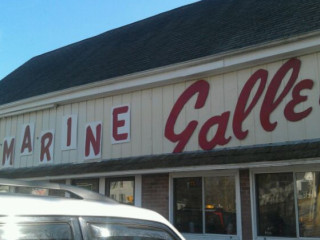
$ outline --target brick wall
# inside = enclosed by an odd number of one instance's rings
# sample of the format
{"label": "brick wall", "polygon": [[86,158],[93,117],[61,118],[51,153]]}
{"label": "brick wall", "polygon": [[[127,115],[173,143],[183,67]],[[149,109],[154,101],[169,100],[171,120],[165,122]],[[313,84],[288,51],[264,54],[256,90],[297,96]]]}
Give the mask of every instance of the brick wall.
{"label": "brick wall", "polygon": [[167,174],[157,174],[155,175],[146,175],[142,176],[142,207],[150,209],[155,211],[159,213],[168,219],[169,215],[169,175]]}
{"label": "brick wall", "polygon": [[244,170],[240,170],[240,187],[241,207],[241,211],[242,231],[242,239],[245,240],[252,240],[252,230],[251,211],[251,207],[250,188],[250,184],[249,171],[250,170],[246,169]]}

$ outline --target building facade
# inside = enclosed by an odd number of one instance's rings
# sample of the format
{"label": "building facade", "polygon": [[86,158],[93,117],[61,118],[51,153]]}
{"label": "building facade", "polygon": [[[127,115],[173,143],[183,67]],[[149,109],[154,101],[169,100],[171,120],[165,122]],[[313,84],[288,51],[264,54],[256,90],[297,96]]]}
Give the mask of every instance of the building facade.
{"label": "building facade", "polygon": [[[168,65],[90,83],[82,84],[3,103],[0,107],[1,177],[51,181],[77,185],[105,194],[121,202],[153,209],[167,218],[189,239],[320,239],[320,233],[320,81],[320,33],[316,27],[312,31],[304,32],[288,37],[221,52]],[[191,11],[201,4],[215,1],[204,1],[192,5]]]}

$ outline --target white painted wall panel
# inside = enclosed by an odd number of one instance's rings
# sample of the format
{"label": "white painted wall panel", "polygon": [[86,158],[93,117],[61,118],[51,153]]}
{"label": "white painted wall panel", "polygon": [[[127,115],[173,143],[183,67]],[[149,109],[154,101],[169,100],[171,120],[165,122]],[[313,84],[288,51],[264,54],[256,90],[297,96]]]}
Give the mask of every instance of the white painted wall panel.
{"label": "white painted wall panel", "polygon": [[142,141],[142,147],[141,151],[142,151],[144,155],[151,155],[152,153],[152,98],[152,92],[149,88],[149,90],[146,90],[142,91],[141,106],[142,111],[141,112],[141,121]]}
{"label": "white painted wall panel", "polygon": [[87,102],[80,102],[79,105],[78,125],[78,149],[77,162],[80,163],[84,161],[84,155],[85,137],[85,126],[87,122]]}
{"label": "white painted wall panel", "polygon": [[[62,163],[69,163],[70,155],[70,151],[62,151],[61,146],[61,140],[62,122],[62,116],[59,116],[60,117],[56,119],[56,129],[59,131],[56,131],[55,147],[55,151],[59,153],[59,156],[55,157],[54,161],[55,160]],[[63,116],[66,116],[71,115],[72,111],[72,108],[71,103],[70,105],[66,105],[62,107],[61,106],[61,111],[58,110],[59,115],[63,112]]]}
{"label": "white painted wall panel", "polygon": [[[176,129],[180,129],[179,130],[178,132],[182,132],[185,128],[191,121],[195,120],[199,122],[199,118],[200,112],[203,112],[202,109],[200,110],[193,109],[196,103],[196,96],[194,96],[182,111],[181,115],[180,126]],[[186,151],[189,151],[196,150],[194,146],[198,146],[197,141],[198,143],[198,135],[193,133],[190,139],[185,148]],[[191,85],[196,81],[190,81],[182,85],[181,83],[181,90],[180,88],[181,93],[177,96],[175,96],[175,98],[179,97],[183,91],[187,89],[190,85]]]}
{"label": "white painted wall panel", "polygon": [[137,156],[141,155],[142,143],[142,124],[141,117],[142,113],[141,100],[141,91],[137,91],[132,94],[131,113],[131,125],[132,127],[131,132],[132,132],[131,137],[131,141],[132,153],[131,151],[132,156]]}
{"label": "white painted wall panel", "polygon": [[[62,151],[61,148],[61,139],[62,123],[62,119],[65,114],[64,113],[64,107],[61,106],[56,109],[56,113],[55,134],[55,144],[54,149],[55,147],[54,153],[55,151],[55,156],[54,160],[55,164],[67,163],[68,161],[69,160],[64,158],[69,155],[66,153],[66,151]],[[75,157],[74,159],[76,159]]]}
{"label": "white painted wall panel", "polygon": [[[166,121],[170,113],[174,103],[174,95],[173,86],[166,86],[162,88],[163,94],[163,99],[162,104],[163,104],[162,108],[163,112],[162,118],[163,126],[163,130],[165,127]],[[162,137],[163,145],[163,152],[172,152],[176,144],[172,144],[172,143],[164,139],[163,135]]]}
{"label": "white painted wall panel", "polygon": [[[112,153],[111,158],[120,158],[121,156],[121,145],[123,144],[113,144],[112,147]],[[119,96],[114,96],[112,99],[112,106],[114,107],[121,106],[122,104],[122,96],[118,95]],[[111,124],[112,114],[111,109],[109,114],[110,116],[109,120],[109,125],[108,123],[109,128],[111,128]],[[137,115],[141,114],[140,113],[136,113],[135,116],[137,119]],[[111,136],[112,135],[108,136],[104,136],[107,137],[111,139]],[[112,128],[110,133],[110,134],[112,134]],[[138,131],[137,133],[134,135],[138,135]],[[138,93],[137,96],[140,96]],[[140,131],[140,128],[139,129]],[[111,142],[110,143],[111,145]]]}
{"label": "white painted wall panel", "polygon": [[35,125],[34,133],[33,150],[33,154],[29,156],[28,155],[27,162],[27,167],[29,167],[33,166],[33,161],[35,154],[35,148],[37,141],[36,129],[37,117],[37,113],[35,112],[33,112],[29,114],[28,113],[26,119],[24,119],[24,123],[34,123]]}
{"label": "white painted wall panel", "polygon": [[[77,103],[73,103],[72,106],[71,110],[71,114],[76,115],[77,117],[77,134],[79,134],[79,104]],[[77,153],[80,146],[79,143],[79,138],[78,136],[76,142],[77,148],[73,150],[69,150],[70,154],[69,161],[67,162],[71,163],[74,162],[74,159],[77,159]],[[59,121],[60,117],[57,117],[57,124]]]}
{"label": "white painted wall panel", "polygon": [[[103,140],[102,159],[109,159],[112,157],[112,153],[111,134],[112,130],[111,129],[111,118],[112,118],[111,114],[111,110],[113,105],[112,101],[112,97],[108,97],[103,99],[103,109],[101,110],[103,113],[103,119],[102,117],[103,123],[103,130],[102,132],[103,136]],[[81,126],[78,127],[81,128]]]}
{"label": "white painted wall panel", "polygon": [[18,118],[16,128],[16,133],[19,132],[19,134],[15,134],[16,141],[15,154],[15,164],[14,164],[16,168],[22,167],[26,167],[27,163],[26,162],[27,157],[25,156],[20,156],[21,145],[20,145],[22,137],[23,137],[21,133],[22,126],[24,121],[24,115],[19,115]]}
{"label": "white painted wall panel", "polygon": [[163,139],[164,131],[163,110],[163,92],[162,88],[155,88],[153,89],[152,90],[152,100],[151,98],[152,104],[151,112],[152,116],[152,121],[151,125],[152,131],[152,153],[155,154],[161,154],[163,151]]}
{"label": "white painted wall panel", "polygon": [[[131,155],[132,150],[131,147],[131,141],[130,141],[128,142],[127,142],[120,144],[121,148],[121,157],[123,158],[132,156]],[[131,111],[131,107],[132,103],[131,94],[129,93],[130,94],[126,94],[122,95],[122,104],[120,105],[127,105],[130,107],[130,111]],[[112,125],[111,122],[111,118],[109,118],[109,128],[110,130]],[[110,142],[111,140],[111,135],[109,134],[105,135],[110,138]],[[105,113],[110,115],[111,111],[112,110],[108,111]],[[132,122],[130,125],[130,129],[132,130]],[[132,113],[130,113],[130,118],[132,115]],[[131,130],[130,135],[131,135],[131,131],[132,132]],[[108,143],[111,144],[111,142]],[[131,140],[131,136],[130,137]]]}
{"label": "white painted wall panel", "polygon": [[42,130],[44,129],[42,124],[43,118],[42,119],[43,113],[42,111],[38,111],[36,115],[35,128],[35,138],[34,147],[33,162],[32,166],[37,166],[39,165],[40,151],[40,135]]}

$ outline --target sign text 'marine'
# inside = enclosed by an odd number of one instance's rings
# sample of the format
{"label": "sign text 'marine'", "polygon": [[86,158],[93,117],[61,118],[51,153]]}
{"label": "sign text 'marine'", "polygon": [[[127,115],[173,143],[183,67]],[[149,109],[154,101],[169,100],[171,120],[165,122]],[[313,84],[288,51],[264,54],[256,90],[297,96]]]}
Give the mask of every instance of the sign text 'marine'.
{"label": "sign text 'marine'", "polygon": [[[112,144],[115,144],[130,141],[130,107],[126,104],[125,106],[113,107],[111,111],[111,123],[112,133],[111,131]],[[102,122],[90,122],[85,127],[85,134],[84,159],[93,159],[102,157],[101,156]],[[61,146],[61,150],[66,150],[77,149],[77,115],[62,116]],[[51,130],[45,130],[41,131],[39,139],[40,139],[40,146],[39,163],[49,163],[53,162],[54,144],[54,138],[55,132],[52,128]],[[34,135],[35,127],[34,123],[22,124],[21,135],[21,139],[19,147],[21,156],[32,155],[34,151]],[[16,138],[11,136],[12,137],[5,137],[3,143],[2,166],[5,167],[9,167],[13,166],[14,160],[14,155],[16,142]]]}

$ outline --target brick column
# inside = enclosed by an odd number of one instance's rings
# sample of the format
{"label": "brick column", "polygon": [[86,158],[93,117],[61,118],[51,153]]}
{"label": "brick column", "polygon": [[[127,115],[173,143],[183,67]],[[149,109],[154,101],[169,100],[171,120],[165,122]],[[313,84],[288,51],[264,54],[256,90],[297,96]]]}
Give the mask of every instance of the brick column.
{"label": "brick column", "polygon": [[240,170],[240,187],[241,207],[241,211],[242,231],[242,239],[245,240],[252,240],[252,234],[251,207],[250,186],[249,169],[244,169],[246,170]]}
{"label": "brick column", "polygon": [[168,219],[169,215],[169,175],[167,174],[158,174],[154,175],[146,175],[142,176],[142,207],[150,209],[155,211],[159,213],[163,216]]}

